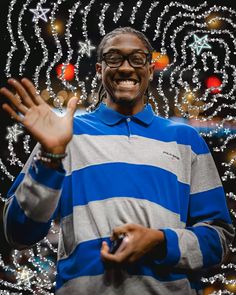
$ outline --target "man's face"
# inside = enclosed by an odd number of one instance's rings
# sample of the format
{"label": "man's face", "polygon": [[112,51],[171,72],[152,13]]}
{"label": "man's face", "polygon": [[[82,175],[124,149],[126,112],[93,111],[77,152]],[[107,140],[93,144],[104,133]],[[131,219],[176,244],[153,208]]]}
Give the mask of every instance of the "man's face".
{"label": "man's face", "polygon": [[[136,105],[138,104],[143,105],[143,97],[148,86],[149,81],[153,74],[153,65],[150,65],[149,62],[142,66],[137,68],[133,67],[129,64],[128,60],[124,60],[122,64],[118,68],[113,68],[106,65],[105,61],[96,64],[96,69],[98,73],[102,75],[102,82],[105,89],[107,93],[107,99],[113,103],[121,106],[124,105]],[[103,49],[103,54],[109,52],[117,52],[123,55],[127,55],[134,52],[139,51],[147,53],[148,51],[142,41],[134,34],[127,33],[125,34],[120,34],[114,37],[107,41]]]}

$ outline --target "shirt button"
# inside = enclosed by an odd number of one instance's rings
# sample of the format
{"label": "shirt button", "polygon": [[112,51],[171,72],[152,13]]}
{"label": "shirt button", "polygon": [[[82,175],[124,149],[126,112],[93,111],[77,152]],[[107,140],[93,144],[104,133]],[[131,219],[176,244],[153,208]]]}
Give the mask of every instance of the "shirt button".
{"label": "shirt button", "polygon": [[131,120],[131,118],[127,118],[127,122],[130,122]]}

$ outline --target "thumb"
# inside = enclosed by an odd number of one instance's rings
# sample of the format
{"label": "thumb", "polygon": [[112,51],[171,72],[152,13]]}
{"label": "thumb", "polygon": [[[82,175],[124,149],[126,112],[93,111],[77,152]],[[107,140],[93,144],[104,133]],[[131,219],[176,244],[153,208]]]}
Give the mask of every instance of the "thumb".
{"label": "thumb", "polygon": [[68,101],[66,115],[73,116],[76,110],[78,99],[78,97],[77,97],[73,96],[75,97],[70,98],[69,103]]}
{"label": "thumb", "polygon": [[102,244],[101,251],[100,249],[101,256],[103,259],[105,255],[106,256],[109,252],[109,247],[106,241],[103,241]]}

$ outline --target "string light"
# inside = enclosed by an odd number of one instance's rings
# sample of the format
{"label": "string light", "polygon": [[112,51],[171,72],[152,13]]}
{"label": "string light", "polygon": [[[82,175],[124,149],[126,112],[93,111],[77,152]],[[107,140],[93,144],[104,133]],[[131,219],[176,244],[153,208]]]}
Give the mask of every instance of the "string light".
{"label": "string light", "polygon": [[22,30],[22,19],[24,14],[32,0],[27,0],[25,4],[24,4],[22,9],[20,12],[18,20],[18,31],[17,29],[19,39],[23,44],[24,48],[26,52],[26,53],[23,59],[20,63],[19,70],[19,75],[22,76],[24,71],[24,67],[29,57],[31,50],[29,45],[25,39]]}
{"label": "string light", "polygon": [[114,23],[117,23],[121,16],[123,11],[123,8],[121,8],[125,5],[124,4],[123,2],[120,2],[118,7],[117,12],[114,13],[114,15],[113,19]]}
{"label": "string light", "polygon": [[138,8],[140,8],[142,4],[142,0],[141,0],[137,1],[137,2],[136,6],[134,6],[132,11],[131,16],[129,20],[130,23],[133,24],[134,24],[135,20],[135,17],[138,10]]}
{"label": "string light", "polygon": [[105,14],[108,9],[110,6],[110,4],[109,3],[105,3],[103,7],[102,8],[99,18],[99,22],[98,27],[99,27],[100,35],[103,36],[106,34],[104,27]]}

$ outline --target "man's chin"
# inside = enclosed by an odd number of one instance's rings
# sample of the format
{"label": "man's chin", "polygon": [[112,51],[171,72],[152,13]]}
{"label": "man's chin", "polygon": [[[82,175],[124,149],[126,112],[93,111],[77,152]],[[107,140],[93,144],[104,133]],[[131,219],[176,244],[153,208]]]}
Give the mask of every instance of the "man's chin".
{"label": "man's chin", "polygon": [[112,97],[113,102],[121,105],[133,105],[137,103],[140,99],[135,95],[125,94],[127,95],[117,95]]}

